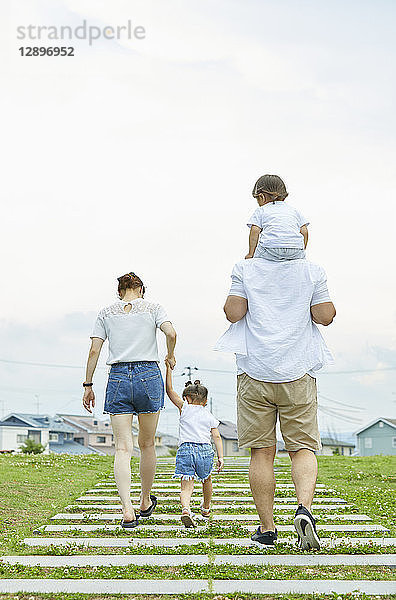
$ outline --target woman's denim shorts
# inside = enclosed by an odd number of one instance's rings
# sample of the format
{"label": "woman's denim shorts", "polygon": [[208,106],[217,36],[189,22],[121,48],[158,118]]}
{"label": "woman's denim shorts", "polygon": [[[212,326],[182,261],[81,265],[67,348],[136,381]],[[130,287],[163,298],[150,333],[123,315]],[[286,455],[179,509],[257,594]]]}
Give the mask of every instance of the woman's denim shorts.
{"label": "woman's denim shorts", "polygon": [[201,443],[185,442],[178,447],[176,458],[175,472],[172,478],[175,479],[180,478],[184,480],[190,480],[194,479],[203,482],[210,476],[213,468],[214,451],[210,443]]}
{"label": "woman's denim shorts", "polygon": [[121,362],[113,364],[110,369],[106,392],[104,408],[104,413],[113,415],[122,414],[131,414],[156,413],[164,407],[164,386],[162,376],[157,362],[153,361],[139,361],[135,362]]}

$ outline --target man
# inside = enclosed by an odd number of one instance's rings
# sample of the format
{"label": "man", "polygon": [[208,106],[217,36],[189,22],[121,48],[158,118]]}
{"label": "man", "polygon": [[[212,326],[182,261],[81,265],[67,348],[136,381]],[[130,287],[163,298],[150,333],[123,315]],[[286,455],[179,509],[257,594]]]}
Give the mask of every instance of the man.
{"label": "man", "polygon": [[327,291],[326,274],[322,268],[305,260],[294,260],[278,262],[255,258],[236,263],[232,275],[232,285],[223,310],[231,323],[238,323],[242,354],[236,354],[237,366],[237,416],[239,446],[252,448],[249,475],[250,486],[261,524],[251,540],[259,544],[272,545],[278,537],[273,515],[275,484],[273,464],[276,451],[276,423],[278,415],[283,438],[292,463],[291,472],[298,504],[294,522],[302,549],[321,548],[311,510],[317,475],[317,460],[314,453],[321,448],[317,419],[317,393],[314,373],[332,359],[316,324],[327,326],[333,321],[336,311]]}

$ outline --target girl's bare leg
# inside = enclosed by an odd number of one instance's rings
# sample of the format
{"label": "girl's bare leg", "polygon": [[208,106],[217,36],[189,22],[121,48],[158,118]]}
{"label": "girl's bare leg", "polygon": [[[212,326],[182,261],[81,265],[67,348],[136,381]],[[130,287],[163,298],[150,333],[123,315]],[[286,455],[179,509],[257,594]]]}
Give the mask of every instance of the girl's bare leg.
{"label": "girl's bare leg", "polygon": [[190,504],[194,486],[194,479],[188,480],[181,479],[181,488],[180,497],[182,508],[182,509],[186,509],[190,510]]}
{"label": "girl's bare leg", "polygon": [[111,415],[111,422],[115,440],[115,450],[114,471],[115,479],[122,506],[123,517],[125,521],[133,521],[136,517],[131,501],[130,495],[131,477],[131,458],[133,450],[132,425],[133,414]]}
{"label": "girl's bare leg", "polygon": [[209,509],[212,497],[212,478],[210,475],[203,483],[203,508],[205,509]]}
{"label": "girl's bare leg", "polygon": [[155,413],[143,413],[138,415],[139,429],[138,443],[140,450],[140,467],[141,489],[141,497],[140,510],[147,510],[151,505],[150,494],[155,476],[156,468],[155,435],[158,423],[159,416],[159,412]]}

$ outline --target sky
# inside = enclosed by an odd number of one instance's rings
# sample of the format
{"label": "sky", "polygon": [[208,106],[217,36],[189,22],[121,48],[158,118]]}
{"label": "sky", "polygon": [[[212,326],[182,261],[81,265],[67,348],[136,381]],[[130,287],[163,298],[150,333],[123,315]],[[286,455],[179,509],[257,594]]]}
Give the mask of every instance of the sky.
{"label": "sky", "polygon": [[[322,331],[336,361],[318,377],[321,431],[346,435],[379,416],[396,417],[395,274],[395,80],[394,1],[370,1],[212,0],[116,0],[6,1],[0,7],[3,91],[0,100],[4,122],[2,130],[3,200],[0,243],[3,258],[1,284],[0,416],[12,412],[81,412],[81,390],[91,329],[98,310],[116,299],[116,277],[133,269],[147,285],[147,297],[164,305],[179,334],[175,387],[181,389],[185,366],[200,367],[199,376],[212,395],[214,413],[222,419],[235,420],[234,356],[213,352],[213,345],[227,326],[222,310],[233,264],[246,255],[248,234],[246,223],[256,204],[250,194],[255,180],[264,173],[276,173],[286,181],[290,202],[310,219],[308,258],[324,267],[338,316],[332,325]],[[85,21],[94,26],[138,25],[145,27],[145,39],[74,40],[75,57],[21,57],[19,48],[36,42],[17,39],[16,28],[28,24],[77,27]],[[104,352],[94,381],[100,417],[106,377]],[[176,433],[177,414],[168,403],[161,417],[160,430]],[[58,366],[18,364],[32,362]],[[41,45],[56,45],[44,38]]]}

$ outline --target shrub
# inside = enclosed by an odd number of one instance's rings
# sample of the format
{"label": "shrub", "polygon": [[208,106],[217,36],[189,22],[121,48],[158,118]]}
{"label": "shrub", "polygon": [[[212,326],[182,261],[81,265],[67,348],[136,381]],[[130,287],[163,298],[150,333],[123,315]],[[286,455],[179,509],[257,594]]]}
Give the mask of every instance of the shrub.
{"label": "shrub", "polygon": [[20,446],[22,453],[27,454],[39,454],[44,452],[45,448],[41,443],[36,442],[32,439],[31,438],[27,438],[25,442]]}

